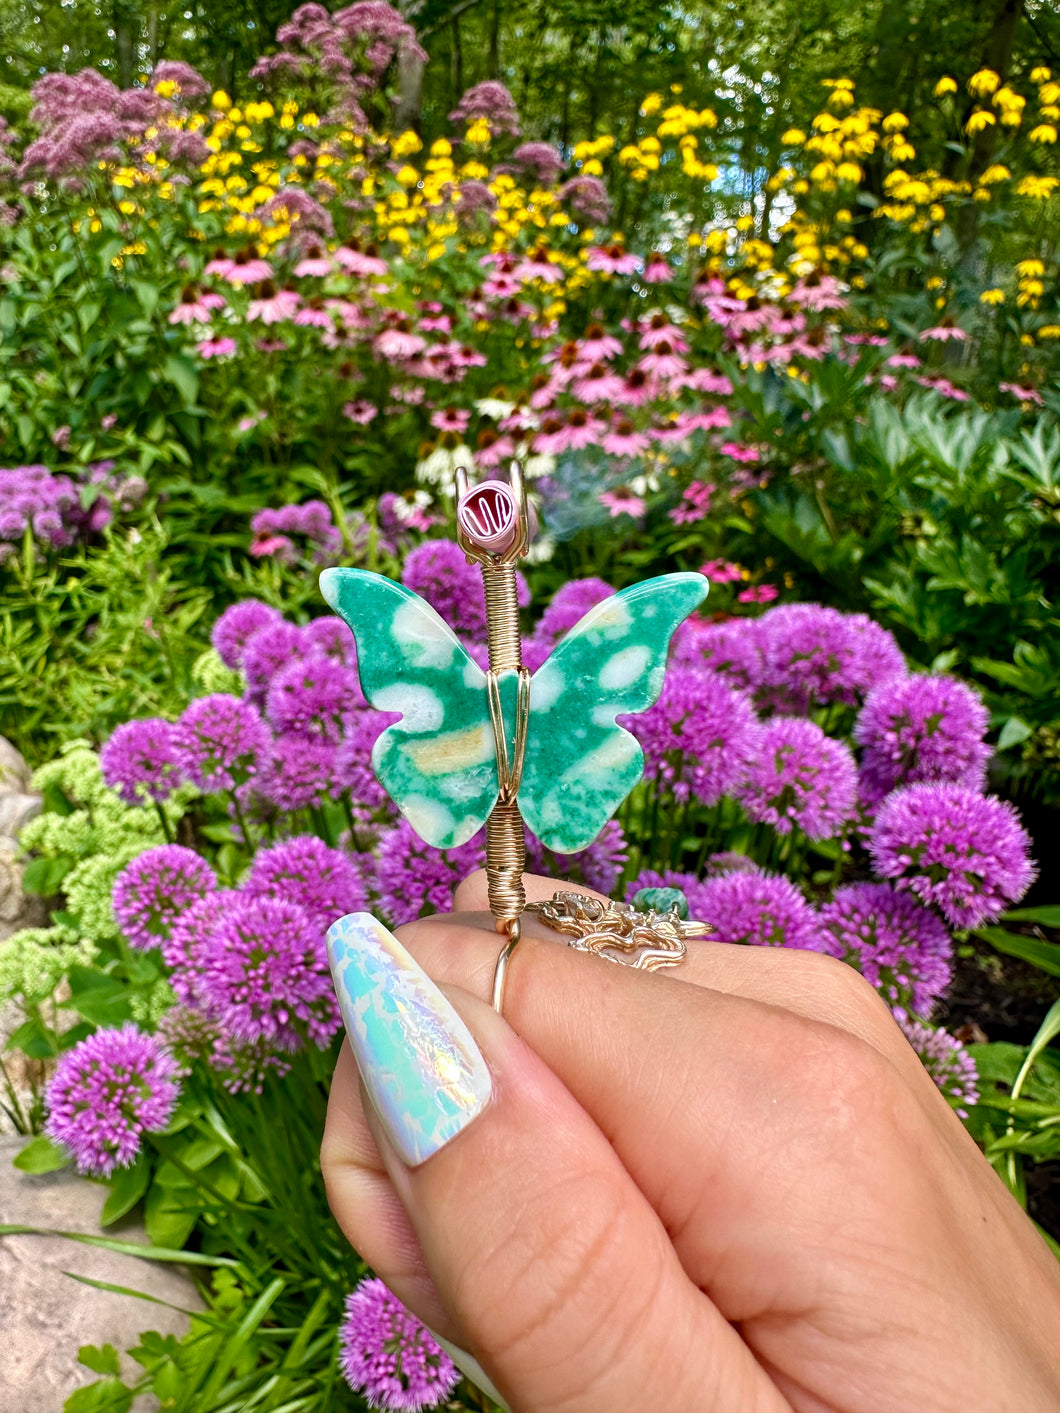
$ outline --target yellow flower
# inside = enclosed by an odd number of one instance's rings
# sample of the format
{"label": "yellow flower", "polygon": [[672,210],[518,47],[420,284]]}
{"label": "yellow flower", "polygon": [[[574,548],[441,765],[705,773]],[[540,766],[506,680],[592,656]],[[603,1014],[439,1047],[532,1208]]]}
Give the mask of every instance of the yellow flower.
{"label": "yellow flower", "polygon": [[1034,278],[1044,276],[1045,268],[1043,261],[1037,258],[1028,258],[1018,262],[1015,267],[1018,275],[1022,278]]}
{"label": "yellow flower", "polygon": [[979,302],[985,305],[999,305],[1005,303],[1005,295],[1003,290],[997,287],[982,291],[979,297]]}
{"label": "yellow flower", "polygon": [[996,116],[987,110],[979,109],[972,113],[965,126],[965,131],[970,135],[974,135],[984,130],[988,127],[996,125]]}
{"label": "yellow flower", "polygon": [[397,172],[395,178],[400,185],[404,187],[412,187],[416,186],[419,180],[419,174],[416,169],[406,164]]}
{"label": "yellow flower", "polygon": [[440,138],[432,143],[430,150],[431,157],[436,158],[446,158],[451,157],[453,149],[451,144],[446,138]]}
{"label": "yellow flower", "polygon": [[240,110],[235,107],[231,107],[228,113],[228,120],[233,126],[241,122],[243,116]]}
{"label": "yellow flower", "polygon": [[1051,72],[1046,66],[1039,66],[1031,70],[1029,76],[1030,82],[1039,85],[1046,83],[1051,77]]}
{"label": "yellow flower", "polygon": [[307,112],[302,115],[301,121],[303,126],[313,128],[320,125],[320,117],[314,112]]}
{"label": "yellow flower", "polygon": [[889,133],[896,133],[901,131],[909,126],[909,121],[907,117],[899,112],[892,112],[883,119],[882,126],[883,131]]}
{"label": "yellow flower", "polygon": [[1051,82],[1045,84],[1039,91],[1039,101],[1043,104],[1052,104],[1060,100],[1060,83]]}
{"label": "yellow flower", "polygon": [[593,158],[584,162],[580,169],[582,175],[600,176],[603,172],[603,167],[598,159]]}
{"label": "yellow flower", "polygon": [[943,278],[936,275],[928,278],[925,283],[925,287],[931,291],[937,290],[942,288],[944,284]]}
{"label": "yellow flower", "polygon": [[841,109],[851,107],[855,101],[848,89],[842,88],[835,88],[828,98],[828,103],[830,107]]}
{"label": "yellow flower", "polygon": [[981,184],[990,185],[999,181],[1006,180],[1012,176],[1009,168],[1003,164],[995,163],[986,168],[979,179]]}
{"label": "yellow flower", "polygon": [[652,92],[645,97],[640,106],[640,115],[644,117],[649,117],[661,109],[663,100],[662,95],[656,92]]}
{"label": "yellow flower", "polygon": [[949,76],[943,76],[936,84],[933,91],[935,97],[940,98],[958,91],[958,86],[955,80]]}
{"label": "yellow flower", "polygon": [[422,150],[422,142],[416,133],[410,130],[406,130],[395,139],[391,145],[391,153],[396,160],[416,153]]}
{"label": "yellow flower", "polygon": [[171,98],[178,92],[178,84],[173,80],[163,80],[154,85],[154,90],[161,98]]}
{"label": "yellow flower", "polygon": [[840,163],[836,169],[836,176],[839,181],[857,184],[862,179],[862,169],[858,163],[848,161]]}
{"label": "yellow flower", "polygon": [[1057,178],[1050,176],[1032,176],[1028,175],[1021,179],[1016,188],[1016,194],[1023,196],[1027,196],[1040,199],[1048,199],[1060,183]]}
{"label": "yellow flower", "polygon": [[829,161],[824,161],[817,164],[811,169],[810,176],[813,181],[819,184],[827,182],[831,180],[835,174],[835,167],[833,163]]}
{"label": "yellow flower", "polygon": [[213,93],[211,100],[211,107],[220,111],[226,111],[232,107],[232,103],[230,98],[224,90],[218,90]]}
{"label": "yellow flower", "polygon": [[1057,128],[1051,124],[1041,124],[1029,130],[1028,137],[1031,142],[1055,144],[1058,136]]}
{"label": "yellow flower", "polygon": [[1037,331],[1038,339],[1060,339],[1060,325],[1043,325]]}
{"label": "yellow flower", "polygon": [[790,128],[781,135],[781,141],[784,146],[798,146],[803,144],[806,140],[806,135],[801,129],[795,128]]}
{"label": "yellow flower", "polygon": [[465,139],[470,145],[479,146],[485,146],[489,144],[491,139],[491,133],[488,122],[483,118],[476,118],[468,125],[465,135]]}
{"label": "yellow flower", "polygon": [[999,76],[992,70],[985,68],[972,75],[967,84],[968,91],[976,98],[986,97],[996,92],[1000,84]]}
{"label": "yellow flower", "polygon": [[1054,122],[1060,120],[1060,107],[1053,105],[1043,105],[1040,110],[1040,117]]}

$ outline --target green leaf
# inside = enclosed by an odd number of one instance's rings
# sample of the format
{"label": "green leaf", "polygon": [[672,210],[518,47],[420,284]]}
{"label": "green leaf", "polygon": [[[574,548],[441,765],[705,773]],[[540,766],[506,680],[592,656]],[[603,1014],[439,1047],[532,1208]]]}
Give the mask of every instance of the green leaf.
{"label": "green leaf", "polygon": [[71,1160],[69,1155],[44,1134],[40,1134],[30,1140],[13,1159],[13,1166],[23,1172],[38,1174],[55,1171],[67,1165]]}
{"label": "green leaf", "polygon": [[1010,932],[1002,928],[984,927],[975,930],[975,935],[983,938],[999,951],[1028,962],[1051,975],[1060,976],[1060,945]]}
{"label": "green leaf", "polygon": [[94,1382],[80,1389],[67,1398],[63,1406],[63,1413],[127,1413],[133,1401],[133,1391],[118,1379],[113,1378]]}
{"label": "green leaf", "polygon": [[1013,910],[1005,913],[1002,920],[1027,922],[1050,928],[1060,928],[1060,905],[1045,905],[1036,907]]}
{"label": "green leaf", "polygon": [[151,1177],[151,1166],[142,1150],[134,1164],[116,1172],[111,1182],[111,1189],[101,1211],[100,1224],[105,1227],[129,1212],[146,1192]]}
{"label": "green leaf", "polygon": [[195,1188],[182,1177],[180,1185],[160,1182],[157,1175],[146,1197],[144,1213],[146,1231],[152,1242],[163,1247],[180,1248],[187,1239],[201,1214],[202,1208]]}
{"label": "green leaf", "polygon": [[42,857],[30,860],[24,871],[22,882],[23,891],[45,897],[50,897],[57,893],[60,885],[73,866],[73,860],[66,858]]}
{"label": "green leaf", "polygon": [[98,1026],[105,1027],[117,1025],[133,1017],[128,988],[125,983],[94,969],[80,966],[73,966],[67,971],[72,994],[62,1005],[75,1010],[87,1020]]}
{"label": "green leaf", "polygon": [[199,380],[197,370],[190,360],[174,353],[168,357],[163,365],[162,376],[178,390],[186,405],[193,406],[197,397]]}
{"label": "green leaf", "polygon": [[17,1027],[8,1038],[6,1049],[18,1049],[31,1058],[38,1059],[52,1058],[57,1052],[57,1045],[55,1036],[44,1024],[39,1015],[34,1015]]}
{"label": "green leaf", "polygon": [[120,1361],[117,1349],[112,1345],[108,1343],[100,1347],[89,1345],[82,1345],[78,1351],[78,1362],[94,1372],[118,1376],[120,1372]]}
{"label": "green leaf", "polygon": [[1033,734],[1033,728],[1017,716],[1011,716],[1006,721],[1000,732],[998,740],[998,749],[1003,751],[1025,740]]}
{"label": "green leaf", "polygon": [[125,1241],[66,1230],[45,1228],[23,1224],[0,1224],[0,1236],[13,1235],[31,1235],[56,1236],[94,1246],[114,1252],[147,1260],[239,1269],[239,1262],[233,1258],[207,1255],[203,1253]]}

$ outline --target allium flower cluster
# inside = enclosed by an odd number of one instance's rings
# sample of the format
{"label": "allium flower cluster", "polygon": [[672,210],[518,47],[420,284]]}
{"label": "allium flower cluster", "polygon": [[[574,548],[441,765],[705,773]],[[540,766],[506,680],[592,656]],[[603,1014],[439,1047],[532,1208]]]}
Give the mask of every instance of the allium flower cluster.
{"label": "allium flower cluster", "polygon": [[453,894],[456,887],[468,874],[483,866],[485,858],[484,836],[480,833],[464,844],[448,850],[438,850],[424,843],[403,818],[393,827],[384,831],[379,843],[376,883],[380,908],[390,923],[395,926],[419,917],[424,911],[443,912],[451,910]]}
{"label": "allium flower cluster", "polygon": [[453,1363],[422,1324],[378,1278],[364,1279],[345,1300],[345,1316],[339,1332],[339,1367],[350,1388],[378,1408],[416,1412],[448,1401],[460,1378]]}
{"label": "allium flower cluster", "polygon": [[557,590],[536,626],[534,636],[554,643],[574,626],[594,607],[615,592],[614,588],[600,578],[591,577],[567,581]]}
{"label": "allium flower cluster", "polygon": [[99,1030],[62,1056],[46,1092],[47,1135],[73,1153],[79,1172],[108,1178],[115,1168],[130,1166],[140,1151],[143,1133],[160,1131],[169,1123],[179,1095],[178,1065],[160,1041],[130,1023],[119,1029]]}
{"label": "allium flower cluster", "polygon": [[834,609],[801,602],[772,609],[759,622],[759,637],[764,663],[762,682],[781,707],[804,711],[812,705],[838,701],[853,705],[867,690],[890,677],[905,672],[904,658],[892,637],[868,619],[845,615]]}
{"label": "allium flower cluster", "polygon": [[[824,950],[820,919],[789,878],[762,873],[732,872],[704,880],[698,893],[696,908],[699,918],[715,928],[712,939],[719,942],[779,946],[815,951]],[[689,896],[690,909],[694,900]]]}
{"label": "allium flower cluster", "polygon": [[216,875],[211,867],[193,850],[177,845],[163,845],[146,851],[130,862],[117,876],[112,890],[112,908],[122,931],[134,947],[146,949],[164,944],[170,938],[175,923],[191,904],[213,892],[217,885]]}
{"label": "allium flower cluster", "polygon": [[908,1040],[941,1092],[962,1119],[968,1118],[968,1109],[976,1104],[979,1098],[978,1073],[974,1059],[964,1046],[944,1029],[927,1026],[917,1021],[900,1019],[899,1023]]}
{"label": "allium flower cluster", "polygon": [[797,825],[810,839],[834,838],[853,816],[856,800],[857,774],[853,757],[845,744],[826,735],[815,723],[800,718],[780,716],[759,726],[747,748],[747,767],[735,794],[752,820],[768,824],[784,835]]}
{"label": "allium flower cluster", "polygon": [[282,616],[278,611],[255,599],[245,599],[227,608],[215,622],[211,635],[211,643],[226,666],[234,670],[242,669],[244,652],[250,639],[262,629],[282,623]]}
{"label": "allium flower cluster", "polygon": [[672,651],[674,661],[701,669],[705,667],[723,676],[735,687],[754,689],[761,685],[764,669],[759,630],[761,620],[732,619],[721,622],[707,622],[693,615],[681,624],[674,636]]}
{"label": "allium flower cluster", "polygon": [[952,677],[913,675],[892,678],[871,691],[855,725],[855,739],[864,749],[861,768],[861,793],[867,804],[875,807],[895,786],[930,781],[951,782],[981,790],[991,749],[984,741],[990,715],[975,691]]}
{"label": "allium flower cluster", "polygon": [[953,927],[974,927],[993,919],[1024,894],[1037,874],[1030,857],[1030,840],[1013,805],[961,785],[921,783],[899,789],[886,798],[874,822],[868,843],[874,871],[881,878],[894,879],[898,888],[910,891],[924,902],[934,904]]}
{"label": "allium flower cluster", "polygon": [[179,783],[180,777],[174,745],[172,725],[159,717],[127,722],[117,727],[101,751],[100,762],[103,777],[108,787],[116,792],[125,803],[133,806],[142,805],[146,799],[164,802]]}
{"label": "allium flower cluster", "polygon": [[295,660],[276,673],[268,689],[266,707],[268,719],[277,731],[337,745],[344,736],[352,711],[364,703],[357,672],[325,655],[317,655]]}
{"label": "allium flower cluster", "polygon": [[[444,539],[431,539],[423,542],[406,556],[402,573],[402,582],[428,602],[455,631],[473,640],[484,640],[486,632],[486,608],[480,568],[467,562],[465,554],[456,542]],[[531,598],[523,575],[517,574],[519,604],[524,607]]]}
{"label": "allium flower cluster", "polygon": [[235,789],[257,773],[270,745],[269,731],[253,703],[225,694],[214,694],[193,701],[175,724],[173,738],[176,759],[183,774],[202,790],[212,791]]}
{"label": "allium flower cluster", "polygon": [[757,742],[756,719],[748,698],[725,683],[719,675],[676,664],[668,670],[660,699],[640,715],[619,719],[639,740],[644,752],[646,777],[669,784],[675,799],[682,802],[691,795],[710,806],[734,791],[744,777],[746,756]]}
{"label": "allium flower cluster", "polygon": [[258,852],[244,885],[246,893],[287,899],[300,905],[323,931],[344,914],[365,910],[367,906],[367,895],[356,863],[350,855],[329,846],[316,836],[299,836]]}
{"label": "allium flower cluster", "polygon": [[910,1012],[926,1018],[951,980],[952,940],[936,914],[890,884],[862,882],[839,888],[820,911],[825,950],[856,968],[877,989],[896,1014],[904,1020]]}

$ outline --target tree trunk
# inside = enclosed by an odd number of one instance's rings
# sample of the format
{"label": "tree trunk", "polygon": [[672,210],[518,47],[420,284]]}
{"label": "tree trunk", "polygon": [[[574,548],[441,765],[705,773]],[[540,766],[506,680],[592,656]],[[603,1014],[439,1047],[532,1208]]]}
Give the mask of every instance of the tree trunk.
{"label": "tree trunk", "polygon": [[463,70],[463,60],[459,20],[455,15],[451,20],[450,28],[451,32],[451,79],[454,97],[454,107],[458,102],[464,91]]}
{"label": "tree trunk", "polygon": [[135,74],[136,54],[135,12],[128,0],[114,0],[112,11],[112,25],[114,30],[118,85],[123,89],[131,86]]}
{"label": "tree trunk", "polygon": [[421,113],[423,84],[425,64],[417,55],[402,52],[398,59],[397,72],[397,98],[395,108],[395,130],[402,131],[411,128],[418,127]]}
{"label": "tree trunk", "polygon": [[495,81],[500,76],[499,39],[501,14],[500,9],[500,0],[494,0],[491,17],[487,71],[487,76]]}

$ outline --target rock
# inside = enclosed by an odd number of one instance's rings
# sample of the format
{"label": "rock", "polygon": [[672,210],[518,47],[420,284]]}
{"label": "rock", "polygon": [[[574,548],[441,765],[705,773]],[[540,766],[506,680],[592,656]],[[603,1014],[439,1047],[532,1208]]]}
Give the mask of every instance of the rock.
{"label": "rock", "polygon": [[14,746],[5,738],[0,735],[0,794],[9,792],[24,793],[29,791],[31,771],[24,759]]}
{"label": "rock", "polygon": [[0,794],[0,836],[12,839],[16,837],[24,825],[41,813],[43,803],[41,795],[29,793],[9,792]]}
{"label": "rock", "polygon": [[[141,1331],[152,1330],[181,1337],[189,1328],[185,1311],[203,1308],[191,1278],[176,1266],[151,1263],[56,1236],[0,1236],[0,1413],[59,1413],[65,1399],[78,1387],[101,1377],[76,1362],[79,1346],[112,1344],[121,1352],[137,1343]],[[0,1223],[37,1226],[100,1235],[98,1216],[106,1194],[104,1188],[74,1174],[73,1169],[33,1176],[12,1168],[11,1161],[26,1141],[24,1137],[0,1137]],[[70,1272],[144,1292],[183,1308],[178,1310],[81,1285],[64,1272]],[[106,1233],[126,1242],[146,1243],[146,1234],[133,1218],[109,1227]],[[152,1395],[143,1395],[133,1403],[134,1413],[148,1413],[159,1406]],[[127,1382],[141,1368],[128,1358],[122,1363]]]}
{"label": "rock", "polygon": [[45,900],[37,896],[24,894],[22,888],[23,865],[14,840],[0,835],[0,943],[22,928],[48,926],[48,912]]}

